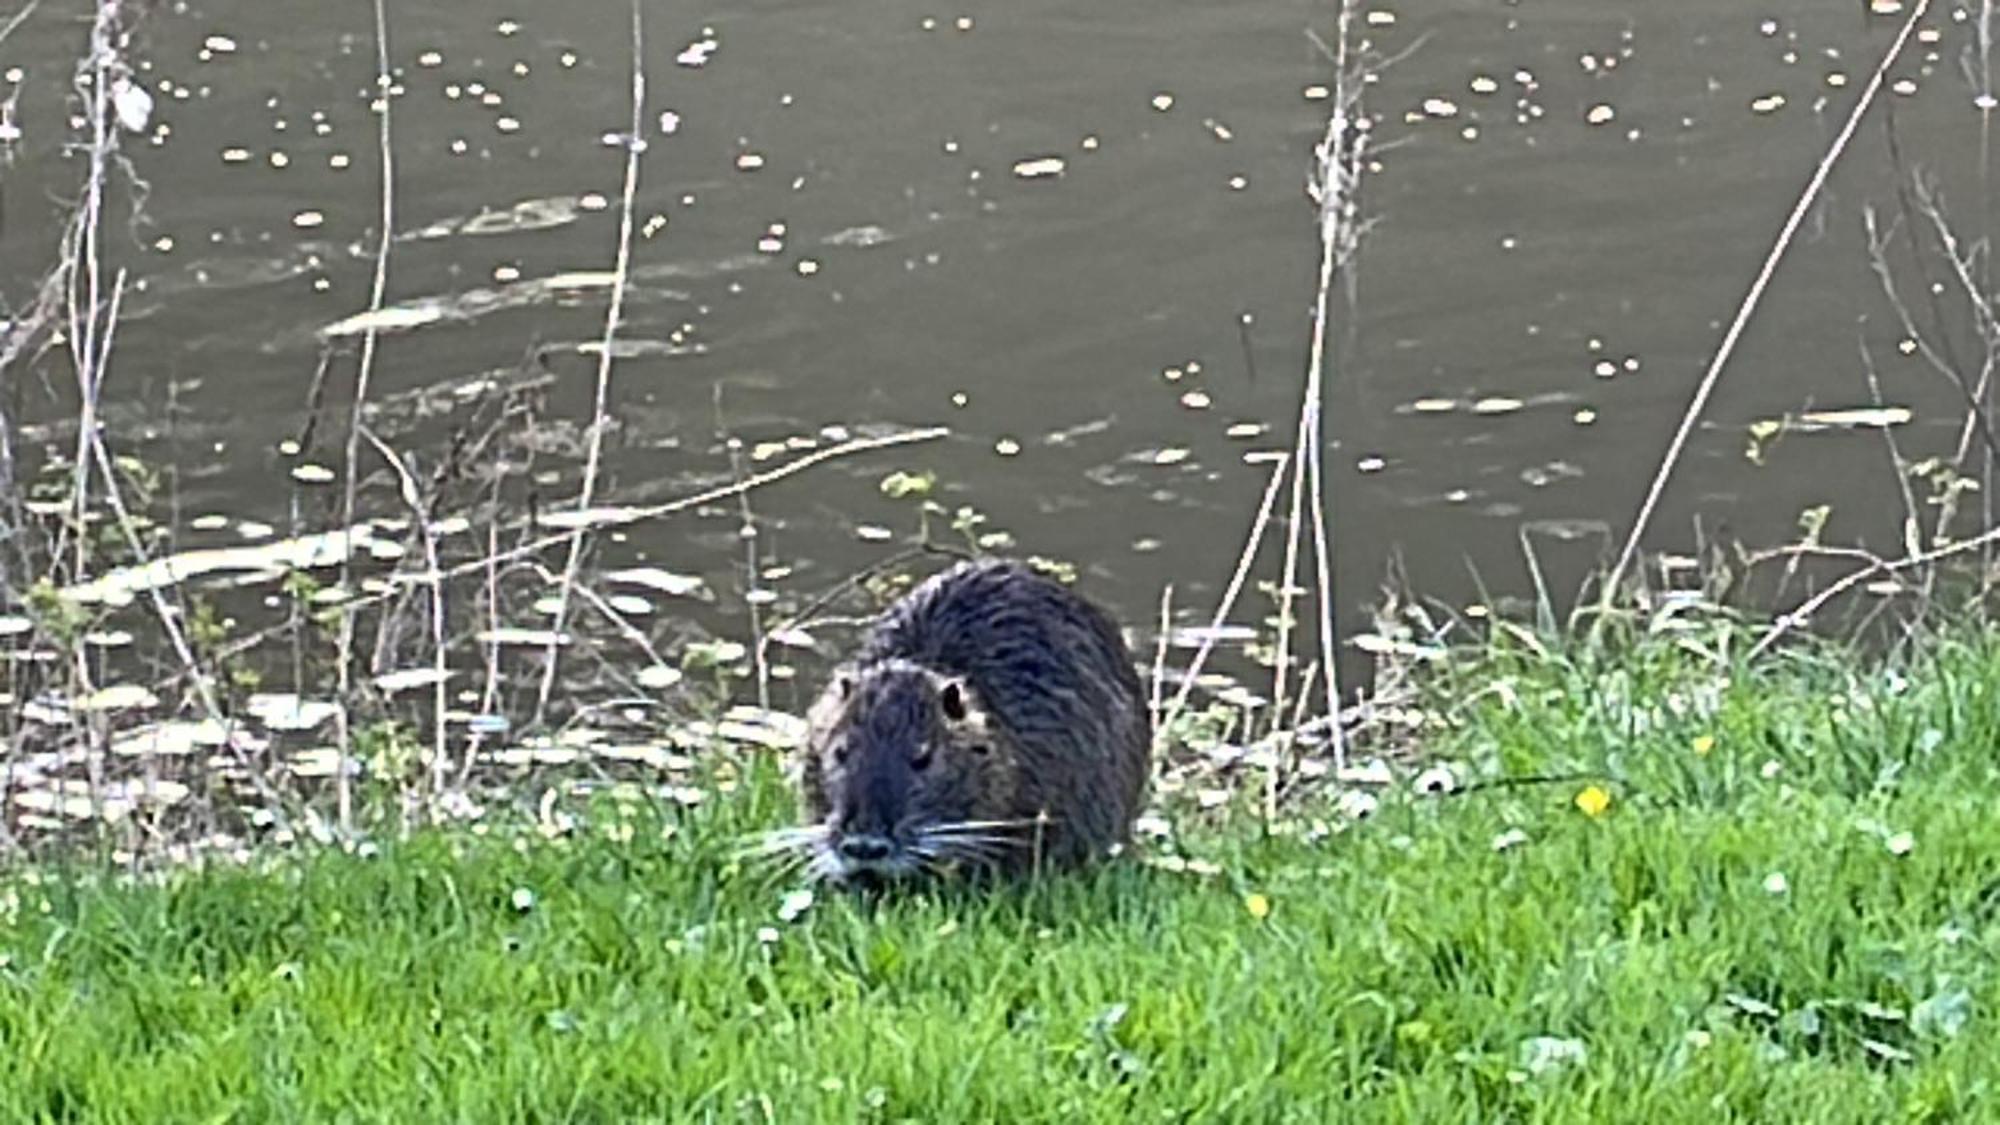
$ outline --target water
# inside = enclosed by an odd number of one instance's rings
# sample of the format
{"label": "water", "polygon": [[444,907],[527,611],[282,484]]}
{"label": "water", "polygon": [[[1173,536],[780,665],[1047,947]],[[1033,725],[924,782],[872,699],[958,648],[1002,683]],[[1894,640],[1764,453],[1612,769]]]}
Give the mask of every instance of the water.
{"label": "water", "polygon": [[[1020,550],[1079,562],[1090,590],[1135,624],[1150,622],[1168,582],[1186,623],[1205,618],[1233,564],[1270,470],[1255,454],[1289,446],[1304,366],[1317,244],[1304,186],[1333,68],[1306,33],[1332,34],[1334,6],[1274,0],[1203,3],[811,4],[647,5],[643,156],[629,297],[600,500],[658,502],[731,478],[724,433],[744,441],[743,472],[779,464],[824,435],[945,424],[949,439],[831,463],[752,496],[763,560],[788,605],[891,551],[870,528],[908,532],[912,508],[876,488],[890,471],[935,472],[947,505],[973,505]],[[1331,365],[1329,473],[1344,624],[1357,629],[1391,569],[1445,605],[1532,592],[1526,542],[1557,591],[1570,589],[1620,541],[1698,378],[1782,221],[1903,18],[1862,3],[1458,2],[1366,5],[1360,31],[1390,62],[1369,91],[1379,166],[1364,185],[1369,231]],[[380,214],[372,29],[366,5],[220,2],[152,5],[130,49],[155,104],[146,134],[125,139],[145,204],[105,253],[133,278],[105,397],[114,449],[168,467],[183,547],[335,526],[339,486],[294,481],[299,463],[338,467],[358,341],[319,333],[367,307]],[[472,414],[481,380],[544,377],[534,440],[487,449],[472,478],[504,462],[497,495],[509,509],[573,502],[591,399],[606,288],[615,250],[631,81],[626,7],[388,3],[396,207],[387,299],[421,325],[382,336],[370,394],[374,430],[428,473]],[[1647,539],[1649,549],[1684,553],[1708,538],[1784,542],[1802,510],[1832,504],[1826,539],[1900,553],[1904,499],[1880,431],[1789,434],[1747,459],[1752,423],[1804,410],[1871,405],[1864,352],[1888,402],[1914,414],[1895,436],[1906,458],[1950,453],[1958,440],[1962,395],[1914,354],[1870,267],[1864,211],[1896,231],[1888,261],[1926,338],[1975,373],[1982,351],[1963,296],[1912,197],[1912,173],[1930,176],[1968,247],[1988,231],[1982,121],[1964,66],[1980,5],[1938,5],[1808,220],[1712,400]],[[0,294],[18,311],[56,258],[56,218],[82,176],[64,104],[90,6],[47,0],[0,45],[18,139],[0,154]],[[709,630],[743,632],[741,514],[728,504],[601,538],[593,567],[655,565],[707,577],[716,597],[693,614]],[[54,353],[6,373],[30,466],[73,447],[74,384]],[[316,371],[328,353],[326,416],[297,455]],[[373,512],[397,511],[394,478],[376,471],[363,494]],[[1015,165],[1054,157],[1062,174],[1023,178]],[[652,628],[670,640],[687,634],[678,607]],[[1235,616],[1251,624],[1269,608],[1254,597]]]}

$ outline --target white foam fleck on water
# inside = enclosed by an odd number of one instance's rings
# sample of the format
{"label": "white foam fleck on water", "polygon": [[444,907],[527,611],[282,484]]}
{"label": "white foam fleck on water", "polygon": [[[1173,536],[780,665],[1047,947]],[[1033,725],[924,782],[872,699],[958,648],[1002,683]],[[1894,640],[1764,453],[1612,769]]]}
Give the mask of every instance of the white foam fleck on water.
{"label": "white foam fleck on water", "polygon": [[1028,179],[1059,177],[1063,175],[1066,169],[1066,160],[1058,156],[1044,156],[1017,161],[1013,166],[1013,173],[1017,178]]}
{"label": "white foam fleck on water", "polygon": [[73,706],[75,710],[88,713],[151,708],[160,703],[157,695],[143,685],[131,684],[123,684],[104,687],[76,701]]}
{"label": "white foam fleck on water", "polygon": [[500,646],[516,646],[545,647],[551,644],[562,646],[569,644],[572,639],[569,634],[545,629],[534,629],[522,627],[502,627],[480,631],[475,637],[476,643]]}
{"label": "white foam fleck on water", "polygon": [[450,670],[424,666],[393,670],[376,676],[373,681],[376,687],[388,695],[413,688],[429,686],[448,680],[454,673]]}
{"label": "white foam fleck on water", "polygon": [[700,68],[706,66],[719,48],[719,42],[713,38],[704,38],[691,43],[678,54],[675,61],[682,66],[692,68]]}
{"label": "white foam fleck on water", "polygon": [[245,706],[245,713],[271,730],[306,731],[320,726],[340,713],[341,707],[334,702],[305,699],[295,693],[260,693],[251,695]]}

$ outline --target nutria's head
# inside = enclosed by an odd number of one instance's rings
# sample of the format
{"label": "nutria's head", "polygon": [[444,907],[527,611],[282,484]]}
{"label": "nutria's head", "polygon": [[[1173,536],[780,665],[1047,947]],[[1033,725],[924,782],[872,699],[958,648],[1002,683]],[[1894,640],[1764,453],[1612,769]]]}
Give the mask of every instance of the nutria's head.
{"label": "nutria's head", "polygon": [[898,659],[838,672],[812,711],[801,771],[813,875],[842,881],[859,877],[891,878],[995,861],[1023,841],[1008,813],[1017,785],[1018,760],[970,683]]}

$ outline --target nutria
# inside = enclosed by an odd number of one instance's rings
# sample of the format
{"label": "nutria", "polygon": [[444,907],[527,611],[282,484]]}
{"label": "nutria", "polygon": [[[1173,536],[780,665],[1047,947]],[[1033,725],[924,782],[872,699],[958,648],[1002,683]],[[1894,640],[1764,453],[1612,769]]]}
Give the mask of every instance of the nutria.
{"label": "nutria", "polygon": [[1009,872],[1067,865],[1099,856],[1127,840],[1150,774],[1151,721],[1129,650],[1109,616],[1081,596],[1015,561],[987,560],[962,563],[929,579],[884,612],[850,661],[839,669],[811,711],[798,779],[808,827],[786,835],[808,851],[811,875],[836,881],[880,879],[963,868]]}

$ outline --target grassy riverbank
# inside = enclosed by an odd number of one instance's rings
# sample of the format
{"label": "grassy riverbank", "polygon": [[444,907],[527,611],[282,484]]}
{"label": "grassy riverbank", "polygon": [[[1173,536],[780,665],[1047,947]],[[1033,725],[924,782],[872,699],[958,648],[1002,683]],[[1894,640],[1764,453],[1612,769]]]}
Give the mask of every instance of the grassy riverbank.
{"label": "grassy riverbank", "polygon": [[595,804],[572,836],[503,830],[385,843],[370,857],[323,854],[133,886],[48,867],[0,877],[0,1120],[1248,1120],[1855,1121],[1980,1119],[1997,1111],[1993,1016],[2000,999],[1999,645],[1967,633],[1886,667],[1794,654],[1731,673],[1696,644],[1656,639],[1573,660],[1518,645],[1467,655],[1436,678],[1436,709],[1454,722],[1429,745],[1468,774],[1588,774],[1582,778],[1424,797],[1386,791],[1372,817],[1345,825],[1330,795],[1302,801],[1267,829],[1248,785],[1239,808],[1203,811],[1189,793],[1167,803],[1174,834],[1148,850],[1197,862],[1116,867],[1015,890],[909,895],[878,903],[829,893],[788,921],[787,884],[729,859],[742,835],[789,815],[775,772],[764,764],[738,789],[683,811]]}

